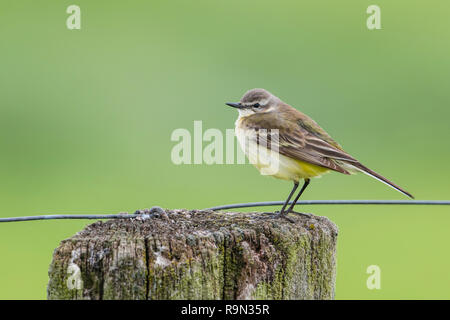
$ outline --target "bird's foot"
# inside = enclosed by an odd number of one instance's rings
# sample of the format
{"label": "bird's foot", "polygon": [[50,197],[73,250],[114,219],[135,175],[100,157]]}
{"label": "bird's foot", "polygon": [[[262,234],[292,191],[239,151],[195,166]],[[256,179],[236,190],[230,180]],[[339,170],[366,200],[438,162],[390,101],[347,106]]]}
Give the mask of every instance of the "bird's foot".
{"label": "bird's foot", "polygon": [[280,211],[276,211],[272,213],[273,217],[274,218],[276,219],[283,218],[292,223],[295,223],[295,221],[291,218],[287,216],[287,212],[286,211],[282,213]]}
{"label": "bird's foot", "polygon": [[272,216],[272,218],[276,219],[283,218],[289,221],[290,222],[295,223],[296,221],[289,217],[288,214],[292,213],[293,214],[310,218],[312,217],[312,214],[308,213],[304,213],[293,211],[285,211],[284,213],[280,213],[280,211],[277,211],[273,212],[265,212],[263,213]]}
{"label": "bird's foot", "polygon": [[296,215],[303,216],[310,218],[312,217],[312,214],[311,213],[307,213],[297,212],[292,210],[287,212],[288,213],[292,213]]}

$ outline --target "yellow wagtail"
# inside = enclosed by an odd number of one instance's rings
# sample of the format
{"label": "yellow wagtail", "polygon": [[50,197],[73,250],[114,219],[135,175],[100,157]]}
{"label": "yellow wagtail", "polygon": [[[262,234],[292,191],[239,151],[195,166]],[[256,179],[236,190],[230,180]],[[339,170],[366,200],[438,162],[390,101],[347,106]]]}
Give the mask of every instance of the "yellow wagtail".
{"label": "yellow wagtail", "polygon": [[[277,170],[268,174],[280,179],[294,181],[294,186],[280,212],[280,216],[284,216],[288,213],[292,212],[296,203],[308,185],[311,177],[318,177],[331,170],[339,172],[347,175],[360,171],[384,183],[413,199],[411,194],[382,176],[366,167],[343,150],[341,146],[335,141],[312,119],[284,102],[264,89],[252,89],[244,94],[239,103],[226,103],[227,105],[238,109],[239,113],[235,129],[236,135],[242,148],[252,164],[263,174],[267,174],[267,163],[263,164],[260,160],[260,155],[255,155],[255,150],[265,150],[266,158],[277,166]],[[301,179],[305,181],[301,189],[288,209],[286,210],[287,205],[298,187]],[[272,132],[277,132],[276,140],[274,137]],[[265,132],[266,138],[260,133]]]}

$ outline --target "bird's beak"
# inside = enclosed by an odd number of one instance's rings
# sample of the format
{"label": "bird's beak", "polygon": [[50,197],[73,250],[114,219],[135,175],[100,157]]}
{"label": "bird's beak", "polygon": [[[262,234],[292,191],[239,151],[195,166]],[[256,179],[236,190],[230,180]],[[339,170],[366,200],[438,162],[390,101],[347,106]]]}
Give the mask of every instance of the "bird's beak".
{"label": "bird's beak", "polygon": [[243,105],[240,103],[226,103],[226,105],[236,108],[243,108]]}

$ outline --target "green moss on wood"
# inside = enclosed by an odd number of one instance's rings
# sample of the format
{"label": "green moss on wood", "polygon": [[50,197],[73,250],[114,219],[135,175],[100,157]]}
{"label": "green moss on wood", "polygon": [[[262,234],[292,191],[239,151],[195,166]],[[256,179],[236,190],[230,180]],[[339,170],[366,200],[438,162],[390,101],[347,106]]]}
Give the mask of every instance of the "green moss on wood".
{"label": "green moss on wood", "polygon": [[[337,229],[328,219],[321,217],[292,217],[295,223],[258,213],[218,213],[206,211],[167,210],[169,219],[153,218],[147,220],[129,219],[94,223],[70,239],[64,240],[55,251],[49,271],[48,298],[53,299],[330,299],[334,298],[335,260]],[[68,288],[67,283],[70,276],[68,269],[72,263],[79,267],[83,288]]]}

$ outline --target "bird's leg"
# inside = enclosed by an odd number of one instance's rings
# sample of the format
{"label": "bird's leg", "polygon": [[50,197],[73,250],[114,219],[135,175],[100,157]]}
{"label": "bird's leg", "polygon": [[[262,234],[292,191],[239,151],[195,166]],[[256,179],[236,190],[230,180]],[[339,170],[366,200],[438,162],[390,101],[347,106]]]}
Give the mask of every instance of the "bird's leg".
{"label": "bird's leg", "polygon": [[287,213],[294,213],[296,214],[310,216],[307,214],[301,213],[293,211],[294,208],[297,202],[302,194],[309,184],[310,183],[310,179],[306,178],[304,183],[301,189],[291,205],[290,206],[286,212]]}
{"label": "bird's leg", "polygon": [[282,208],[280,212],[280,216],[285,216],[286,214],[285,210],[287,206],[288,205],[291,198],[295,192],[298,187],[298,182],[294,182],[294,186],[289,195]]}

